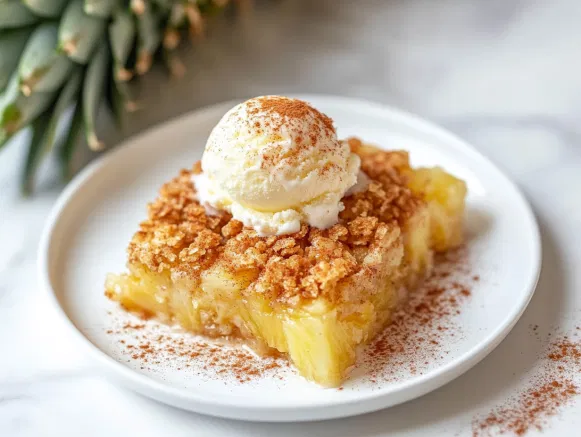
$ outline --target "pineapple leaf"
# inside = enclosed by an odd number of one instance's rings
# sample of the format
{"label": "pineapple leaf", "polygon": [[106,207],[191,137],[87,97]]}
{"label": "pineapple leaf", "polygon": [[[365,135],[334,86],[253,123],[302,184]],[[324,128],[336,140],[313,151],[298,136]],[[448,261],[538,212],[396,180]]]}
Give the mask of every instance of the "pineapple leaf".
{"label": "pineapple leaf", "polygon": [[171,8],[174,1],[170,0],[153,0],[153,1],[161,10],[165,11],[169,11]]}
{"label": "pineapple leaf", "polygon": [[[81,67],[76,67],[71,77],[62,89],[51,111],[47,111],[36,120],[39,122],[39,127],[44,127],[37,138],[34,133],[30,148],[23,175],[22,189],[25,194],[29,194],[32,191],[35,174],[44,157],[51,151],[54,146],[57,126],[59,121],[64,113],[79,94],[82,78],[82,71]],[[48,117],[48,123],[43,119]]]}
{"label": "pineapple leaf", "polygon": [[38,21],[38,17],[21,2],[21,0],[4,0],[0,2],[0,29],[7,29],[16,28],[34,23]]}
{"label": "pineapple leaf", "polygon": [[97,45],[102,42],[102,38],[106,25],[106,20],[97,16],[93,16],[85,14],[83,0],[72,0],[65,10],[60,23],[59,30],[59,47],[68,57],[77,62],[83,64],[88,63]]}
{"label": "pineapple leaf", "polygon": [[56,92],[42,92],[34,93],[28,97],[25,96],[20,92],[18,84],[18,76],[16,73],[11,79],[6,89],[0,98],[0,137],[8,138],[25,126],[33,121],[42,113],[43,113],[54,100]]}
{"label": "pineapple leaf", "polygon": [[30,10],[36,15],[43,17],[51,18],[55,18],[59,16],[62,12],[67,1],[68,0],[21,0],[26,6]]}
{"label": "pineapple leaf", "polygon": [[184,4],[180,2],[177,2],[172,5],[170,13],[167,24],[171,28],[178,28],[186,24],[187,20]]}
{"label": "pineapple leaf", "polygon": [[163,41],[163,48],[167,51],[175,50],[181,42],[181,30],[185,25],[187,21],[185,9],[183,4],[178,2],[172,5],[166,20]]}
{"label": "pineapple leaf", "polygon": [[137,15],[138,43],[138,56],[136,66],[137,73],[141,75],[145,74],[151,67],[153,59],[153,55],[161,43],[162,37],[162,33],[160,27],[160,18],[152,6],[149,5],[142,10]]}
{"label": "pineapple leaf", "polygon": [[8,83],[11,77],[18,66],[20,56],[25,47],[29,37],[33,29],[28,27],[22,29],[6,31],[0,33],[0,92],[2,92]]}
{"label": "pineapple leaf", "polygon": [[86,137],[89,147],[93,150],[99,150],[103,149],[104,145],[98,138],[95,131],[95,123],[99,107],[105,90],[105,86],[109,64],[109,50],[107,44],[101,44],[88,66],[83,87],[83,113]]}
{"label": "pineapple leaf", "polygon": [[23,194],[28,195],[32,192],[33,175],[36,168],[40,162],[41,148],[42,142],[50,122],[50,111],[47,111],[37,118],[32,124],[32,138],[30,142],[27,156],[23,173],[23,178],[21,187]]}
{"label": "pineapple leaf", "polygon": [[135,74],[143,75],[150,69],[154,59],[163,59],[173,76],[182,76],[185,71],[176,50],[189,26],[192,37],[203,36],[205,17],[223,8],[229,0],[0,0],[0,150],[19,131],[29,125],[33,126],[33,136],[22,178],[23,192],[30,192],[34,184],[34,176],[44,157],[55,148],[57,124],[69,107],[75,104],[74,115],[65,135],[66,139],[58,149],[65,179],[72,175],[71,162],[80,133],[84,130],[88,144],[95,151],[103,146],[97,135],[95,123],[101,103],[106,103],[114,116],[118,126],[122,128],[122,114],[138,110],[133,94],[135,90],[129,82]]}
{"label": "pineapple leaf", "polygon": [[109,40],[111,44],[111,49],[115,66],[115,79],[122,81],[126,81],[130,79],[132,74],[126,67],[135,39],[135,23],[130,13],[126,10],[120,10],[113,16],[113,21],[109,27]]}
{"label": "pineapple leaf", "polygon": [[52,23],[49,23],[38,26],[30,38],[21,59],[19,67],[20,84],[21,90],[26,96],[39,91],[43,92],[57,90],[68,76],[74,64],[64,54],[57,52],[56,47],[58,43],[58,29],[56,24]]}
{"label": "pineapple leaf", "polygon": [[84,0],[84,10],[86,14],[90,15],[94,15],[105,18],[108,18],[111,14],[116,6],[118,6],[119,0]]}
{"label": "pineapple leaf", "polygon": [[108,108],[113,116],[117,129],[123,129],[124,101],[123,96],[119,90],[118,83],[125,85],[125,82],[120,82],[117,77],[117,72],[115,66],[109,69],[109,75],[106,82],[105,88],[105,101]]}
{"label": "pineapple leaf", "polygon": [[139,105],[136,101],[132,87],[126,82],[121,81],[113,77],[113,85],[116,89],[116,93],[120,95],[120,102],[122,105],[122,112],[135,112],[138,108]]}
{"label": "pineapple leaf", "polygon": [[[123,102],[123,98],[117,86],[116,81],[111,78],[106,88],[105,98],[107,106],[114,117],[115,123],[118,129],[123,129],[123,117],[124,111]],[[116,73],[111,72],[112,75]]]}
{"label": "pineapple leaf", "polygon": [[164,47],[162,51],[162,56],[165,64],[171,76],[176,78],[180,78],[184,76],[186,72],[186,68],[181,60],[174,50]]}
{"label": "pineapple leaf", "polygon": [[67,135],[59,152],[59,156],[61,167],[61,173],[64,181],[69,181],[73,175],[72,160],[74,151],[79,141],[83,126],[83,121],[82,96],[75,107],[72,119],[68,128]]}
{"label": "pineapple leaf", "polygon": [[211,16],[215,15],[220,12],[223,8],[223,2],[219,2],[214,0],[198,0],[197,5],[199,9],[202,14]]}

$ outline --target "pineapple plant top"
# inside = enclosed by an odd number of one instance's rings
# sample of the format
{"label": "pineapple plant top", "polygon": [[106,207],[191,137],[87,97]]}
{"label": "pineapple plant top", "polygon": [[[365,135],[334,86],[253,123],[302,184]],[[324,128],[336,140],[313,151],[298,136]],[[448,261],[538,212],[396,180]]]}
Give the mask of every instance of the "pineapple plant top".
{"label": "pineapple plant top", "polygon": [[[57,148],[64,178],[70,178],[72,171],[70,167],[71,156],[80,134],[84,131],[88,145],[96,151],[104,148],[95,129],[95,119],[103,99],[119,122],[123,111],[136,109],[127,83],[135,76],[146,74],[156,57],[163,59],[174,74],[181,73],[181,66],[174,53],[186,31],[195,37],[203,32],[205,16],[218,12],[224,8],[229,0],[0,0],[0,149],[21,129],[31,125],[32,133],[22,177],[23,193],[31,193],[35,172],[44,157]],[[57,145],[56,127],[64,112],[71,106],[75,107],[72,120],[62,141]]]}

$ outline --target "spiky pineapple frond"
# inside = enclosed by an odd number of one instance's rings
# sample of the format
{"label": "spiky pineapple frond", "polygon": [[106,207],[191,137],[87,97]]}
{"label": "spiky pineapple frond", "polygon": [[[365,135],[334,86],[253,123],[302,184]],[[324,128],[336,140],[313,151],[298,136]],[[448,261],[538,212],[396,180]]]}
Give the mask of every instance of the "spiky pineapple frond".
{"label": "spiky pineapple frond", "polygon": [[205,16],[223,8],[227,2],[223,0],[0,0],[0,149],[21,129],[31,125],[33,133],[23,173],[22,188],[25,193],[31,193],[35,172],[44,157],[57,146],[55,131],[59,120],[68,107],[75,106],[73,118],[60,148],[59,155],[65,176],[71,176],[70,162],[78,136],[83,130],[89,147],[95,150],[101,150],[103,145],[95,129],[96,116],[103,99],[119,121],[123,111],[135,109],[135,103],[127,84],[134,76],[143,75],[149,70],[156,55],[160,53],[173,73],[180,74],[183,70],[174,53],[186,31],[195,36],[203,32]]}

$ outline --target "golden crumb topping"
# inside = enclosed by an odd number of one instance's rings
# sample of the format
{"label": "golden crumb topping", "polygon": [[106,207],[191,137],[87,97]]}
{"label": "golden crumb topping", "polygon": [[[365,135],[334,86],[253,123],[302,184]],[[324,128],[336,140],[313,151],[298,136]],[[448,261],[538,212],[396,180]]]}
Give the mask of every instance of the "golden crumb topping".
{"label": "golden crumb topping", "polygon": [[365,146],[358,139],[348,139],[352,151],[360,155],[362,162],[361,168],[371,178],[367,190],[342,199],[346,209],[340,214],[340,222],[329,229],[322,230],[303,225],[300,231],[294,234],[260,238],[253,229],[245,227],[225,212],[209,216],[196,199],[196,193],[192,181],[192,174],[201,172],[197,162],[192,170],[182,170],[178,177],[162,186],[159,197],[148,206],[148,219],[141,223],[128,248],[129,262],[142,264],[154,272],[169,272],[175,278],[189,278],[197,281],[205,271],[215,265],[234,273],[241,273],[252,280],[246,289],[246,293],[262,293],[274,301],[283,301],[290,304],[297,303],[302,299],[313,299],[321,296],[332,301],[347,297],[339,295],[350,287],[341,287],[351,282],[369,283],[386,269],[395,269],[400,263],[403,255],[401,229],[409,217],[424,202],[407,188],[406,174],[410,171],[408,157],[405,152],[388,152]]}

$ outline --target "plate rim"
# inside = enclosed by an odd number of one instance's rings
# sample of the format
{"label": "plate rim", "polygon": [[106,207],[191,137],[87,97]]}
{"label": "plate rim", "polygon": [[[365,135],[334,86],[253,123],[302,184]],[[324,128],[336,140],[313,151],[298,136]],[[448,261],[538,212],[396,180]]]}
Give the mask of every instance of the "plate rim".
{"label": "plate rim", "polygon": [[[50,279],[50,251],[53,232],[63,212],[79,188],[97,172],[113,160],[128,147],[139,148],[142,139],[159,130],[183,123],[188,119],[221,110],[226,111],[243,99],[237,99],[202,107],[161,123],[154,125],[138,134],[125,139],[117,146],[96,159],[79,172],[60,194],[46,220],[38,248],[37,261],[38,284],[48,295],[52,307],[80,344],[84,344],[84,350],[91,354],[112,377],[123,380],[135,391],[174,406],[211,415],[225,418],[271,422],[278,421],[304,421],[346,417],[382,409],[419,397],[444,385],[463,374],[487,356],[504,339],[521,317],[534,294],[541,270],[542,258],[540,231],[531,206],[518,186],[491,161],[467,142],[451,132],[424,118],[384,104],[363,99],[322,94],[291,94],[292,97],[344,106],[360,111],[372,111],[378,115],[408,126],[415,130],[428,133],[483,162],[512,188],[518,199],[532,237],[532,274],[522,288],[527,290],[526,295],[506,319],[488,334],[485,338],[451,361],[425,374],[404,381],[386,390],[372,391],[359,398],[273,405],[268,404],[247,406],[242,402],[246,397],[229,396],[218,399],[199,395],[191,390],[185,394],[184,389],[169,385],[134,371],[107,354],[90,341],[76,326],[62,306]],[[388,399],[399,394],[400,400],[391,403]],[[345,408],[350,408],[350,412],[340,412]],[[264,413],[256,414],[259,409]]]}

